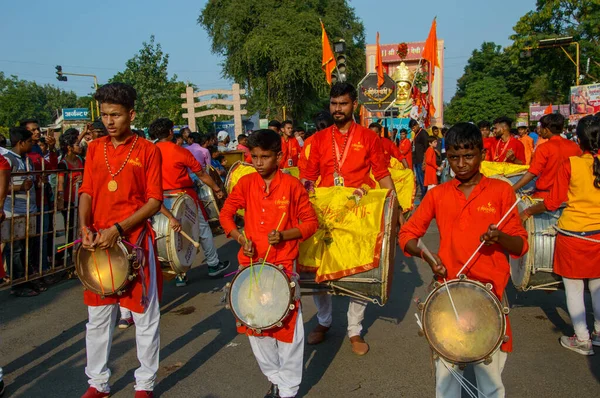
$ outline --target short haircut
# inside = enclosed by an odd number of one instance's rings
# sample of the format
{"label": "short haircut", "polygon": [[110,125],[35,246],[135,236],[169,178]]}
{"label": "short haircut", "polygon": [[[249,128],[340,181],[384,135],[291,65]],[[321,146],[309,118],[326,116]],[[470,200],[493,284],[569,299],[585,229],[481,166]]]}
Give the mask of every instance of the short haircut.
{"label": "short haircut", "polygon": [[279,121],[275,120],[272,120],[268,123],[268,127],[276,127],[277,129],[281,129],[282,125]]}
{"label": "short haircut", "polygon": [[31,118],[27,118],[19,121],[19,126],[25,127],[26,125],[31,123],[35,123],[39,125],[39,120],[37,119]]}
{"label": "short haircut", "polygon": [[7,143],[7,140],[5,136],[1,135],[0,136],[0,147],[5,148]]}
{"label": "short haircut", "polygon": [[146,138],[146,133],[141,129],[132,129],[132,132],[142,138]]}
{"label": "short haircut", "polygon": [[302,127],[296,127],[294,130],[294,132],[306,132],[306,130]]}
{"label": "short haircut", "polygon": [[339,82],[332,85],[330,92],[330,98],[335,98],[340,97],[348,94],[350,98],[353,102],[356,101],[358,96],[356,88],[352,84],[345,82]]}
{"label": "short haircut", "polygon": [[333,125],[334,123],[333,119],[329,111],[321,111],[315,115],[314,120],[315,126],[317,131],[320,131],[329,127]]}
{"label": "short haircut", "polygon": [[543,116],[540,120],[541,126],[551,131],[553,135],[558,135],[562,133],[564,127],[565,119],[563,115],[559,113],[551,113]]}
{"label": "short haircut", "polygon": [[207,137],[204,135],[197,132],[192,132],[194,133],[190,133],[189,137],[191,138],[193,142],[197,144],[202,145],[207,141]]}
{"label": "short haircut", "polygon": [[170,119],[166,118],[159,118],[150,123],[149,129],[150,135],[156,139],[162,140],[163,139],[168,138],[174,126],[174,124]]}
{"label": "short haircut", "polygon": [[106,129],[102,121],[101,120],[97,120],[92,123],[92,129],[97,130],[106,130]]}
{"label": "short haircut", "polygon": [[283,120],[285,121],[281,122],[281,128],[285,127],[287,124],[288,126],[288,124],[293,126],[293,124],[291,120]]}
{"label": "short haircut", "polygon": [[244,139],[247,139],[248,137],[248,136],[244,134],[240,134],[238,137],[237,141],[238,139],[238,143],[239,142]]}
{"label": "short haircut", "polygon": [[66,152],[67,152],[69,146],[73,147],[77,142],[78,140],[78,135],[72,134],[68,134],[66,131],[64,134],[60,136],[59,140],[59,144],[62,150]]}
{"label": "short haircut", "polygon": [[446,127],[442,127],[441,130],[442,135],[445,137],[449,129]]}
{"label": "short haircut", "polygon": [[218,147],[214,146],[210,146],[208,149],[211,155],[214,153],[215,153],[219,152]]}
{"label": "short haircut", "polygon": [[513,120],[506,116],[502,116],[497,118],[496,118],[493,123],[494,124],[506,124],[508,127],[509,128],[511,127]]}
{"label": "short haircut", "polygon": [[[176,143],[178,139],[183,139],[183,138],[180,133],[176,133],[173,135],[172,142]],[[159,139],[157,138],[155,137],[155,139]]]}
{"label": "short haircut", "polygon": [[381,132],[383,128],[382,125],[376,122],[372,122],[368,127],[369,129],[376,128],[377,128],[378,132]]}
{"label": "short haircut", "polygon": [[428,136],[428,143],[430,144],[435,141],[438,141],[438,137],[434,136]]}
{"label": "short haircut", "polygon": [[400,134],[408,134],[407,130],[404,128],[403,127],[400,131]]}
{"label": "short haircut", "polygon": [[75,128],[69,128],[62,134],[65,135],[73,135],[77,136],[79,135],[79,131]]}
{"label": "short haircut", "polygon": [[477,126],[480,130],[484,128],[491,129],[491,123],[489,121],[483,120],[477,124]]}
{"label": "short haircut", "polygon": [[190,128],[188,127],[184,127],[179,130],[179,134],[181,134],[183,136],[184,133],[187,132],[189,134],[193,133],[192,132]]}
{"label": "short haircut", "polygon": [[130,110],[134,108],[137,97],[137,92],[131,85],[123,83],[110,83],[100,87],[94,95],[94,99],[101,103],[115,104],[120,105]]}
{"label": "short haircut", "polygon": [[480,130],[472,123],[461,122],[450,128],[445,138],[445,148],[447,151],[450,149],[458,150],[463,149],[476,149],[483,150],[483,138]]}
{"label": "short haircut", "polygon": [[413,129],[412,128],[412,127],[420,125],[419,124],[416,119],[411,119],[409,122],[409,128]]}
{"label": "short haircut", "polygon": [[439,130],[439,127],[435,126],[432,126],[432,131],[436,131]]}
{"label": "short haircut", "polygon": [[32,132],[31,132],[24,127],[26,126],[19,126],[17,127],[11,127],[9,130],[9,134],[12,148],[13,147],[15,147],[19,142],[23,141],[23,142],[28,140],[28,139],[32,137]]}
{"label": "short haircut", "polygon": [[281,139],[280,135],[272,130],[268,129],[261,129],[251,134],[248,140],[248,145],[249,149],[259,148],[266,151],[272,151],[277,154],[277,153],[281,152]]}

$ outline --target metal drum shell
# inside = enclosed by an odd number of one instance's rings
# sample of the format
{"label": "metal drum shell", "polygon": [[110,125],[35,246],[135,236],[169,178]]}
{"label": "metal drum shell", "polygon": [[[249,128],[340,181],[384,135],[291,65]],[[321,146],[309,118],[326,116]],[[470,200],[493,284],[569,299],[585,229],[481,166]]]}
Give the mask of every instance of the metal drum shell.
{"label": "metal drum shell", "polygon": [[217,198],[211,188],[204,184],[198,186],[196,190],[200,201],[201,201],[208,215],[208,222],[214,222],[219,221],[219,213],[224,204],[227,195],[226,194],[225,186],[222,181],[217,171],[210,165],[207,172],[219,187],[225,196],[221,199]]}
{"label": "metal drum shell", "polygon": [[258,333],[262,331],[273,329],[279,327],[282,322],[288,317],[295,306],[296,289],[299,289],[297,282],[292,282],[282,267],[277,266],[271,263],[265,262],[264,266],[275,270],[285,278],[289,291],[289,299],[284,313],[278,320],[269,325],[264,326],[260,328],[249,324],[242,319],[236,313],[234,304],[232,300],[232,294],[235,285],[245,273],[251,272],[260,272],[260,268],[264,265],[261,260],[254,265],[254,271],[251,270],[250,267],[241,267],[238,273],[234,277],[231,282],[227,284],[227,303],[228,307],[232,312],[237,321],[237,322]]}
{"label": "metal drum shell", "polygon": [[[500,326],[495,344],[491,344],[485,355],[481,355],[481,357],[471,361],[462,361],[459,359],[450,357],[442,350],[433,343],[432,331],[429,330],[428,310],[434,299],[438,297],[448,296],[447,292],[440,293],[440,290],[445,289],[447,285],[435,282],[436,286],[429,294],[425,301],[419,304],[421,312],[421,320],[423,327],[423,332],[431,348],[438,356],[451,363],[458,365],[476,364],[489,361],[491,357],[501,346],[506,338],[506,334],[507,324],[505,315],[509,310],[495,295],[492,291],[491,285],[487,286],[480,282],[468,279],[463,276],[459,279],[448,280],[447,284],[450,290],[454,284],[468,284],[473,290],[482,292],[497,311],[498,319]],[[456,308],[459,313],[461,313],[460,308]],[[450,314],[454,318],[454,313]]]}
{"label": "metal drum shell", "polygon": [[[78,278],[86,289],[103,297],[114,295],[120,295],[127,287],[136,276],[134,272],[133,265],[135,255],[130,252],[129,248],[120,241],[117,241],[113,247],[108,251],[118,254],[119,261],[110,261],[114,267],[112,271],[113,279],[115,282],[115,290],[112,289],[112,282],[109,290],[104,281],[102,283],[105,287],[104,292],[100,287],[100,280],[98,280],[95,268],[89,269],[92,265],[83,264],[82,257],[92,252],[85,249],[81,246],[76,250],[75,257],[75,267]],[[99,256],[105,256],[105,250],[95,249]],[[110,270],[109,272],[100,272],[107,276],[111,274]],[[105,263],[101,263],[97,266],[104,268]],[[117,281],[114,280],[114,276],[117,276]],[[87,279],[91,279],[93,282]]]}

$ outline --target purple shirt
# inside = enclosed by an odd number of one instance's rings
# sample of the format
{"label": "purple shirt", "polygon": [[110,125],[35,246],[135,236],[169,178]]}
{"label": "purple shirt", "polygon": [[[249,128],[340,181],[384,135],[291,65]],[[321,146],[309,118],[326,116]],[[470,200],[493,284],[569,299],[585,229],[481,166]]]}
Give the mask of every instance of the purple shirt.
{"label": "purple shirt", "polygon": [[210,153],[208,149],[204,148],[196,143],[195,143],[184,148],[191,152],[194,157],[201,165],[204,170],[210,163]]}

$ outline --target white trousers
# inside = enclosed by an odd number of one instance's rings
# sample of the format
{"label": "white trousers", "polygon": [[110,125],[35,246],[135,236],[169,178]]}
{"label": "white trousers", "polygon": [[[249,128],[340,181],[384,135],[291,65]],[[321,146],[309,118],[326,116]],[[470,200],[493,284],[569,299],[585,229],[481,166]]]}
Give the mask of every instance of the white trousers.
{"label": "white trousers", "polygon": [[[132,312],[135,324],[136,336],[137,356],[141,366],[135,372],[136,385],[134,390],[147,391],[153,390],[159,363],[160,335],[159,336],[160,311],[158,299],[156,268],[155,258],[152,254],[149,259],[150,285],[147,292],[149,303],[144,313]],[[86,343],[87,365],[85,369],[89,385],[101,392],[110,392],[109,381],[111,373],[107,366],[109,358],[118,308],[118,304],[101,306],[88,306],[88,313],[89,319],[86,325]],[[148,237],[151,254],[153,250],[151,239]]]}
{"label": "white trousers", "polygon": [[297,394],[302,378],[304,346],[304,336],[303,319],[301,309],[299,307],[293,339],[292,343],[286,343],[278,341],[274,338],[270,337],[261,337],[249,336],[249,341],[253,352],[262,372],[268,379],[272,383],[279,387],[281,397],[293,397]]}
{"label": "white trousers", "polygon": [[200,208],[198,209],[199,215],[199,220],[200,242],[205,256],[206,262],[209,267],[215,267],[219,264],[219,260],[216,247],[214,243],[213,235],[209,224],[205,218]]}
{"label": "white trousers", "polygon": [[[586,314],[584,300],[584,279],[571,279],[563,277],[568,311],[578,340],[585,341],[589,340],[590,336],[586,320]],[[589,288],[591,293],[594,316],[594,325],[596,332],[600,332],[600,278],[589,279]]]}
{"label": "white trousers", "polygon": [[127,319],[131,317],[132,317],[132,313],[129,309],[122,307],[120,307],[121,320],[122,319]]}
{"label": "white trousers", "polygon": [[[349,337],[360,336],[362,331],[362,322],[364,318],[367,303],[366,301],[353,298],[350,298],[347,315],[348,323],[347,333]],[[326,327],[330,327],[332,323],[332,295],[314,295],[314,301],[317,308],[317,317],[319,324]]]}
{"label": "white trousers", "polygon": [[[508,354],[499,350],[492,356],[492,362],[488,365],[481,363],[474,366],[477,388],[482,394],[478,394],[479,398],[487,397],[488,398],[505,398],[505,390],[501,376]],[[452,369],[462,376],[464,372],[456,366],[437,358],[436,363],[436,398],[461,398],[461,385],[454,375],[452,375],[446,366]],[[469,386],[472,392],[477,392],[474,388]]]}

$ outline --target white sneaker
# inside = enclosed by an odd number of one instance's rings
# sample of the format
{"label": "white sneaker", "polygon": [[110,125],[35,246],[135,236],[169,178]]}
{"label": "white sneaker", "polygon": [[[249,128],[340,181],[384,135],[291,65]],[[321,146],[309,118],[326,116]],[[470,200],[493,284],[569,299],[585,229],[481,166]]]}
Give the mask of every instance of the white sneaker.
{"label": "white sneaker", "polygon": [[595,346],[600,346],[600,333],[596,332],[598,331],[593,331],[595,332],[592,332],[591,337],[592,345]]}
{"label": "white sneaker", "polygon": [[584,341],[578,340],[576,336],[561,336],[560,340],[560,344],[564,347],[568,349],[583,355],[589,356],[594,354],[592,347],[592,341],[588,340]]}

